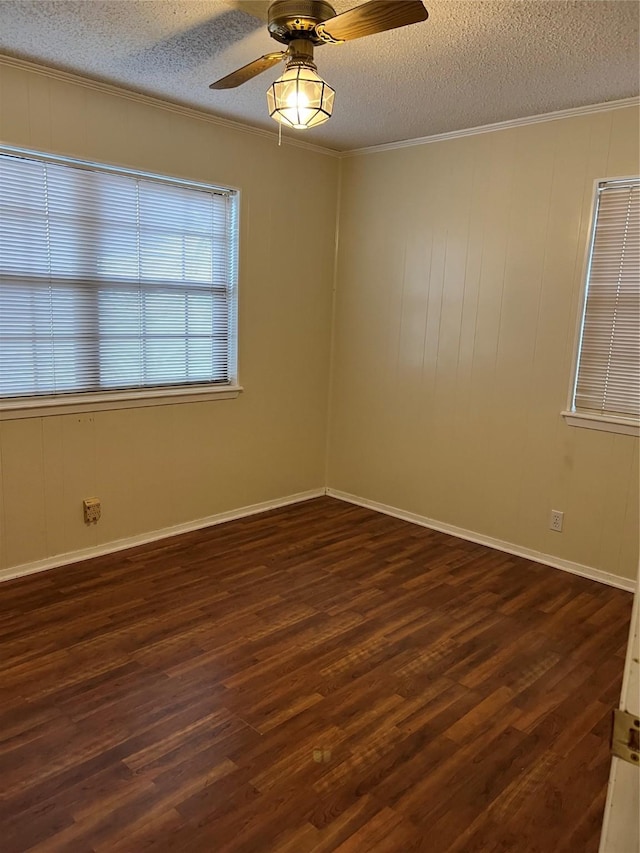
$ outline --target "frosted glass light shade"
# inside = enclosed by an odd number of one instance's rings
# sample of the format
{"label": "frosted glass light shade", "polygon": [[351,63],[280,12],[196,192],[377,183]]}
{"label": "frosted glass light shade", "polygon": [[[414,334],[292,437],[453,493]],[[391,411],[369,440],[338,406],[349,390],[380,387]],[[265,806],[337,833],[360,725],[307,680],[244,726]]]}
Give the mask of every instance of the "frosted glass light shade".
{"label": "frosted glass light shade", "polygon": [[282,76],[271,85],[267,92],[267,101],[270,117],[284,125],[297,129],[311,128],[324,122],[331,117],[335,92],[309,65],[297,64],[286,69]]}

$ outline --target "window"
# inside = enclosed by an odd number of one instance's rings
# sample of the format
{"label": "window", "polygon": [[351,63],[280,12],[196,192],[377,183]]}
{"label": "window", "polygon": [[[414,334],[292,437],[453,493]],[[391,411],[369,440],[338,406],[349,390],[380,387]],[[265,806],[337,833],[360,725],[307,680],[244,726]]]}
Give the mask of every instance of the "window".
{"label": "window", "polygon": [[576,372],[570,411],[564,413],[568,420],[579,425],[637,434],[640,411],[640,179],[602,181],[598,184],[586,284],[586,291],[578,347]]}
{"label": "window", "polygon": [[59,400],[70,394],[186,386],[230,385],[235,380],[237,212],[237,193],[86,164],[72,163],[15,152],[0,153],[0,395],[1,401],[48,397]]}

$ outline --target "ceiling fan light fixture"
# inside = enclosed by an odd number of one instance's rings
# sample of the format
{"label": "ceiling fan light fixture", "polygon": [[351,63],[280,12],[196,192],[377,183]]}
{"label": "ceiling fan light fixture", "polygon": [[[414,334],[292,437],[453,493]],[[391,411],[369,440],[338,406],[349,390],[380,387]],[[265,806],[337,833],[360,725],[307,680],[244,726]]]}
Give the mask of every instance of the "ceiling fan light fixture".
{"label": "ceiling fan light fixture", "polygon": [[297,62],[288,64],[284,73],[267,89],[267,103],[270,116],[276,121],[288,127],[296,129],[305,129],[317,126],[328,120],[332,114],[335,92],[318,74],[314,62]]}

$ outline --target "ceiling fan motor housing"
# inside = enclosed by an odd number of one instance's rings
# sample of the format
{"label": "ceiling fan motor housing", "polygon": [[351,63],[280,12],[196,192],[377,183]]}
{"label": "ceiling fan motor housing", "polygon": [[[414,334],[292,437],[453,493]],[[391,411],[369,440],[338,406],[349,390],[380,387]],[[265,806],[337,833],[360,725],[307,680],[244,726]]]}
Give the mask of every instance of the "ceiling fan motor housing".
{"label": "ceiling fan motor housing", "polygon": [[268,9],[268,28],[271,35],[274,39],[284,44],[288,44],[294,39],[309,39],[313,44],[318,45],[325,43],[323,39],[319,38],[314,31],[317,24],[335,16],[335,11],[331,5],[323,0],[275,0]]}

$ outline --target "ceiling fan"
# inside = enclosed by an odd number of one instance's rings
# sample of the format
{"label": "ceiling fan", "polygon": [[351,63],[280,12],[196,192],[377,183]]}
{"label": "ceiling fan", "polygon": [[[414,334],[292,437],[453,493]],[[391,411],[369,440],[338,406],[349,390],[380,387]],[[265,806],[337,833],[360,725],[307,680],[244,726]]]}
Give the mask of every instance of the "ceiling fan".
{"label": "ceiling fan", "polygon": [[[266,19],[270,36],[286,46],[286,50],[267,54],[223,77],[210,85],[211,90],[235,88],[282,61],[286,62],[285,73],[272,84],[267,92],[267,101],[270,116],[283,125],[299,129],[314,127],[329,119],[332,113],[335,91],[318,75],[313,56],[314,48],[326,44],[336,44],[427,20],[428,13],[421,0],[372,0],[338,15],[326,0],[276,0],[268,6]],[[266,4],[244,1],[233,3],[234,7],[262,18]]]}

